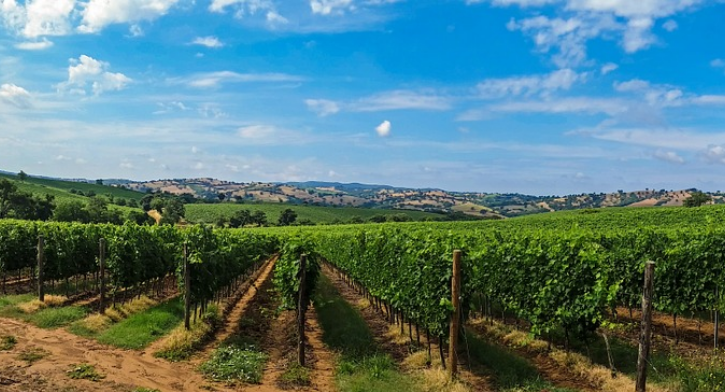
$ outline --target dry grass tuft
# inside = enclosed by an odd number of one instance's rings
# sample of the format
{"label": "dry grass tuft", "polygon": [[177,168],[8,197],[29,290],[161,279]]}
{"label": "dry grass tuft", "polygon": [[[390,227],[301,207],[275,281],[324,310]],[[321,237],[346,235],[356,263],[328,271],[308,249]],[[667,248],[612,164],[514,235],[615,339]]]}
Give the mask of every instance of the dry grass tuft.
{"label": "dry grass tuft", "polygon": [[25,313],[29,314],[37,312],[38,310],[46,308],[48,306],[44,303],[37,299],[35,299],[29,302],[21,303],[17,305],[18,309],[19,309]]}
{"label": "dry grass tuft", "polygon": [[60,307],[64,305],[68,300],[68,297],[60,295],[45,295],[44,298],[44,302],[46,306],[51,307]]}
{"label": "dry grass tuft", "polygon": [[145,311],[157,305],[159,301],[156,301],[144,295],[139,298],[135,298],[121,307],[122,311],[127,316]]}
{"label": "dry grass tuft", "polygon": [[400,334],[400,327],[394,324],[388,326],[388,330],[385,335],[396,344],[401,345],[405,345],[409,344],[410,340],[407,334]]}
{"label": "dry grass tuft", "polygon": [[429,369],[421,370],[422,383],[420,386],[422,392],[436,392],[440,391],[457,392],[470,392],[470,389],[465,385],[458,381],[452,380],[449,379],[447,372],[440,367],[436,367]]}
{"label": "dry grass tuft", "polygon": [[118,308],[109,308],[105,310],[105,315],[114,322],[118,322],[124,319],[125,318],[125,314],[121,312]]}
{"label": "dry grass tuft", "polygon": [[106,315],[98,314],[94,314],[87,317],[80,322],[83,327],[88,330],[93,332],[98,333],[104,330],[113,322],[111,318]]}

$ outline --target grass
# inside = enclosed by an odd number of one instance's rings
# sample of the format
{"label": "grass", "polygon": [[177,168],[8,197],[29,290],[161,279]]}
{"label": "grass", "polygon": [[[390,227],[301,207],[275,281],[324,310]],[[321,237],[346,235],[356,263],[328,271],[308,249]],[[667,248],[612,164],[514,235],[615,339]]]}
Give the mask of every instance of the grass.
{"label": "grass", "polygon": [[113,325],[105,330],[97,336],[98,341],[102,343],[112,345],[120,348],[133,349],[141,349],[168,333],[183,321],[183,301],[179,298],[174,299],[160,304],[140,313],[133,314],[129,317]]}
{"label": "grass", "polygon": [[254,344],[238,342],[234,342],[223,346],[215,350],[211,358],[200,366],[199,370],[210,380],[230,383],[243,382],[257,384],[261,382],[265,364],[268,358],[266,354],[261,352]]}
{"label": "grass", "polygon": [[71,188],[84,192],[92,191],[99,195],[104,195],[111,194],[116,197],[139,200],[146,194],[119,187],[114,187],[92,183],[77,182],[29,177],[24,182],[20,182],[16,176],[0,173],[0,179],[7,179],[15,182],[18,187],[25,192],[40,193],[44,194],[49,193],[55,195],[59,194],[64,197],[79,197],[70,193]]}
{"label": "grass", "polygon": [[81,379],[93,381],[99,381],[105,377],[105,375],[100,374],[95,368],[94,366],[86,363],[81,364],[77,364],[71,365],[71,369],[67,373],[68,377],[72,379]]}
{"label": "grass", "polygon": [[17,339],[13,336],[9,335],[4,335],[6,336],[0,336],[0,351],[8,351],[13,349],[17,343]]}
{"label": "grass", "polygon": [[221,323],[221,311],[217,306],[211,305],[197,322],[193,323],[188,331],[182,326],[180,326],[173,330],[165,341],[163,347],[158,351],[154,353],[155,357],[163,358],[172,361],[180,361],[189,358],[202,344],[208,340],[212,333]]}
{"label": "grass", "polygon": [[360,313],[342,298],[326,276],[320,276],[317,287],[314,302],[320,324],[323,330],[322,340],[326,345],[340,354],[336,370],[336,381],[341,392],[384,392],[417,391],[421,390],[413,378],[401,372],[390,356],[380,352],[375,342],[374,337]]}
{"label": "grass", "polygon": [[310,371],[309,369],[301,366],[297,363],[292,363],[283,373],[280,378],[282,383],[285,385],[294,386],[308,386],[311,384]]}
{"label": "grass", "polygon": [[488,343],[469,331],[464,341],[468,346],[471,357],[477,362],[483,365],[492,372],[500,391],[521,392],[537,392],[545,390],[551,392],[566,392],[572,390],[564,388],[558,388],[543,379],[534,366],[527,360],[507,348],[494,344]]}
{"label": "grass", "polygon": [[297,220],[307,220],[318,223],[349,222],[352,218],[357,217],[365,221],[376,215],[389,215],[404,214],[410,216],[413,220],[421,221],[427,218],[438,219],[443,215],[418,211],[356,208],[350,207],[332,207],[302,206],[280,203],[255,203],[246,204],[224,203],[220,204],[186,204],[186,218],[189,222],[202,223],[216,223],[220,217],[230,218],[239,210],[247,209],[251,211],[261,211],[267,214],[268,222],[276,222],[284,209],[292,209],[298,214]]}
{"label": "grass", "polygon": [[[39,327],[49,329],[65,326],[88,315],[88,309],[83,307],[74,306],[60,307],[47,307],[40,309],[45,305],[36,303],[35,305],[28,306],[28,304],[35,302],[35,295],[21,295],[19,296],[7,296],[0,298],[0,316],[12,318],[27,322]],[[30,314],[22,309],[32,312]]]}
{"label": "grass", "polygon": [[22,303],[29,302],[36,298],[37,296],[33,294],[24,294],[20,295],[10,295],[0,296],[0,311],[8,307],[14,306],[18,305]]}
{"label": "grass", "polygon": [[158,389],[153,389],[142,387],[137,387],[132,390],[132,392],[162,392]]}
{"label": "grass", "polygon": [[30,365],[50,355],[50,352],[38,347],[31,347],[24,350],[18,354],[17,358],[26,362]]}

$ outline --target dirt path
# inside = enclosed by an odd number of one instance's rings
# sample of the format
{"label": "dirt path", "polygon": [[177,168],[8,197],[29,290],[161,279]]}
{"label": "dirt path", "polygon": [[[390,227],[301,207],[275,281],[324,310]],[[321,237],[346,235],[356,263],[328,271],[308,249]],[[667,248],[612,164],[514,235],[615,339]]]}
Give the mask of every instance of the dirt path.
{"label": "dirt path", "polygon": [[[208,383],[190,366],[185,364],[174,364],[145,355],[141,352],[110,348],[94,341],[78,337],[61,329],[51,330],[44,330],[15,320],[0,318],[0,335],[10,335],[16,337],[18,343],[11,351],[0,351],[0,379],[10,379],[2,387],[3,391],[13,392],[18,391],[57,391],[73,387],[80,391],[127,391],[137,386],[159,389],[165,391],[201,392]],[[72,380],[65,374],[72,364],[87,363],[95,366],[98,371],[107,377],[101,382],[95,383],[83,380]],[[30,348],[41,348],[50,354],[31,365],[17,358],[18,354]],[[216,388],[221,392],[229,389]]]}
{"label": "dirt path", "polygon": [[312,390],[319,391],[335,391],[335,356],[324,344],[322,340],[322,329],[317,320],[318,317],[313,305],[307,312],[307,322],[306,335],[310,348],[307,352],[312,356],[313,360],[308,362],[312,368],[311,378],[312,382]]}

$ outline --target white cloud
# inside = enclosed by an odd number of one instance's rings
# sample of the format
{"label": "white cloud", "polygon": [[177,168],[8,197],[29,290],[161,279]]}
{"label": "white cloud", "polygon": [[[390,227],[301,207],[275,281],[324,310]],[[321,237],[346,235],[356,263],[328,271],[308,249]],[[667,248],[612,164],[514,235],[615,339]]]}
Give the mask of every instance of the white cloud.
{"label": "white cloud", "polygon": [[84,33],[95,33],[100,31],[107,26],[112,24],[131,23],[143,21],[153,20],[168,13],[171,8],[179,2],[179,0],[90,0],[85,5],[85,7],[81,13],[82,17],[81,25],[77,29]]}
{"label": "white cloud", "polygon": [[629,92],[642,95],[648,103],[653,106],[672,106],[686,103],[680,99],[684,94],[681,90],[675,87],[667,85],[653,85],[646,81],[638,79],[633,79],[629,81],[619,83],[615,82],[614,85],[615,90],[621,92]]}
{"label": "white cloud", "polygon": [[274,5],[271,0],[212,0],[208,10],[220,13],[225,12],[227,8],[236,8],[235,17],[242,18],[246,15],[253,15],[259,12],[270,11],[274,11]]}
{"label": "white cloud", "polygon": [[276,128],[272,126],[264,125],[253,125],[240,128],[238,131],[239,136],[245,139],[256,139],[256,140],[268,138],[269,137],[276,133]]}
{"label": "white cloud", "polygon": [[392,125],[390,121],[386,120],[380,124],[380,125],[375,128],[376,133],[381,137],[385,137],[389,136],[392,128]]}
{"label": "white cloud", "polygon": [[613,63],[608,63],[606,64],[605,64],[601,67],[600,72],[603,75],[605,75],[614,71],[618,69],[619,67],[617,64]]}
{"label": "white cloud", "polygon": [[36,38],[42,36],[56,36],[69,34],[72,30],[70,17],[75,7],[75,0],[40,0],[28,1],[23,5],[18,3],[14,0],[2,0],[0,12],[4,25],[16,34],[29,38]]}
{"label": "white cloud", "polygon": [[718,145],[725,145],[725,133],[696,132],[689,130],[677,130],[658,128],[614,128],[616,129],[594,130],[583,130],[572,133],[591,137],[597,139],[611,141],[620,143],[644,146],[662,149],[669,151],[673,150],[688,151],[701,151],[709,146]]}
{"label": "white cloud", "polygon": [[675,152],[669,151],[657,150],[653,155],[654,158],[664,161],[677,164],[684,164],[685,160]]}
{"label": "white cloud", "polygon": [[725,164],[725,145],[710,145],[704,150],[703,155],[706,162],[712,163]]}
{"label": "white cloud", "polygon": [[225,45],[216,37],[212,36],[208,36],[206,37],[198,37],[191,42],[191,44],[204,46],[208,48],[220,48]]}
{"label": "white cloud", "polygon": [[432,92],[418,92],[406,90],[395,90],[360,99],[360,100],[349,105],[349,109],[353,111],[367,112],[374,111],[401,110],[411,109],[416,110],[446,110],[450,108],[450,99],[437,95]]}
{"label": "white cloud", "polygon": [[[569,97],[569,98],[535,101],[512,102],[492,105],[487,110],[491,112],[516,113],[542,113],[557,114],[564,113],[607,114],[612,116],[628,111],[627,103],[614,99],[579,97]],[[467,121],[478,119],[475,112],[471,112],[468,116],[461,119]]]}
{"label": "white cloud", "polygon": [[231,83],[271,82],[298,82],[303,80],[300,76],[278,73],[238,73],[230,71],[218,71],[220,72],[198,73],[186,78],[169,79],[171,83],[185,84],[191,87],[198,88],[219,88],[222,84]]}
{"label": "white cloud", "polygon": [[29,92],[25,89],[14,84],[2,84],[0,87],[0,101],[10,104],[19,108],[27,108],[31,106],[30,101],[31,96]]}
{"label": "white cloud", "polygon": [[123,90],[132,80],[122,73],[112,73],[107,71],[110,66],[108,63],[94,59],[86,55],[82,55],[77,59],[70,59],[69,74],[68,81],[63,83],[59,84],[59,90],[68,90],[73,93],[87,94],[87,85],[89,84],[94,95],[98,95],[106,91],[116,91]]}
{"label": "white cloud", "polygon": [[714,59],[710,62],[710,66],[714,67],[715,68],[724,68],[725,66],[725,61],[719,58],[715,59]]}
{"label": "white cloud", "polygon": [[[657,41],[652,31],[656,19],[671,17],[679,12],[691,9],[705,2],[701,0],[518,0],[486,0],[498,6],[518,6],[524,8],[532,8],[551,5],[557,8],[560,17],[552,18],[544,16],[537,16],[509,22],[509,30],[519,30],[532,37],[538,49],[546,53],[555,48],[557,52],[553,58],[554,62],[561,67],[582,65],[586,60],[586,43],[595,38],[610,39],[621,35],[621,43],[626,52],[633,53],[647,48]],[[663,28],[671,32],[678,27],[676,22],[670,19],[663,24]],[[479,3],[485,0],[468,0],[467,3]]]}
{"label": "white cloud", "polygon": [[677,22],[674,20],[670,19],[663,23],[662,27],[667,31],[669,32],[673,32],[675,30],[679,27]]}
{"label": "white cloud", "polygon": [[499,98],[509,96],[529,96],[537,94],[548,95],[558,90],[569,90],[576,81],[584,80],[585,76],[577,73],[569,69],[562,69],[553,72],[547,75],[539,75],[515,77],[495,79],[488,79],[478,84],[477,88],[481,96],[486,99]]}
{"label": "white cloud", "polygon": [[271,25],[289,24],[289,20],[283,16],[276,12],[271,10],[267,12],[266,17],[267,22]]}
{"label": "white cloud", "polygon": [[50,41],[45,38],[41,39],[43,40],[37,41],[30,41],[19,43],[15,45],[16,48],[22,50],[27,50],[31,51],[48,49],[53,46],[53,42]]}
{"label": "white cloud", "polygon": [[310,0],[310,7],[314,15],[315,14],[327,15],[334,14],[339,14],[343,13],[346,9],[354,9],[353,0]]}
{"label": "white cloud", "polygon": [[238,128],[237,133],[244,145],[295,145],[306,144],[313,141],[321,140],[312,135],[279,127],[274,125],[262,124],[254,124]]}
{"label": "white cloud", "polygon": [[122,169],[134,169],[135,167],[132,163],[128,162],[123,162],[118,166]]}
{"label": "white cloud", "polygon": [[310,111],[316,112],[319,117],[324,117],[329,115],[339,113],[340,109],[339,105],[335,102],[330,100],[320,99],[308,99],[304,101]]}

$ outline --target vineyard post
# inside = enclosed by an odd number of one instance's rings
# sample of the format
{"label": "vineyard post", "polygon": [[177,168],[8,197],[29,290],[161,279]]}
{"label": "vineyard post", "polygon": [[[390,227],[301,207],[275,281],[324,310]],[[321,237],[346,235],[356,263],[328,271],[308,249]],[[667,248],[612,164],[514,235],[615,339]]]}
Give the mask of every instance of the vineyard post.
{"label": "vineyard post", "polygon": [[449,374],[452,379],[457,375],[458,340],[460,321],[460,303],[461,267],[461,251],[456,249],[453,253],[453,267],[452,290],[452,297],[453,313],[450,324],[449,349]]}
{"label": "vineyard post", "polygon": [[714,314],[714,349],[718,349],[719,343],[719,307],[720,303],[719,292],[719,287],[716,286],[715,291],[715,300],[716,302]]}
{"label": "vineyard post", "polygon": [[184,241],[183,248],[184,277],[184,302],[185,300],[184,308],[184,325],[186,330],[190,330],[190,314],[191,302],[190,279],[190,272],[188,254],[188,243]]}
{"label": "vineyard post", "polygon": [[653,283],[655,262],[651,261],[647,261],[645,269],[642,308],[642,321],[639,348],[637,367],[636,392],[645,392],[646,388],[647,368],[649,360],[649,356],[651,340],[652,306]]}
{"label": "vineyard post", "polygon": [[37,256],[38,278],[38,293],[39,301],[44,302],[44,282],[43,284],[44,279],[43,275],[44,253],[44,238],[41,234],[38,238],[37,251]]}
{"label": "vineyard post", "polygon": [[105,263],[106,241],[102,237],[99,241],[99,249],[100,283],[100,290],[99,311],[104,314],[105,311],[104,305],[105,301]]}
{"label": "vineyard post", "polygon": [[300,366],[305,366],[305,349],[304,345],[305,341],[305,333],[304,329],[305,323],[305,299],[306,267],[306,263],[307,255],[302,254],[300,258],[300,280],[299,285],[298,308],[298,362]]}

